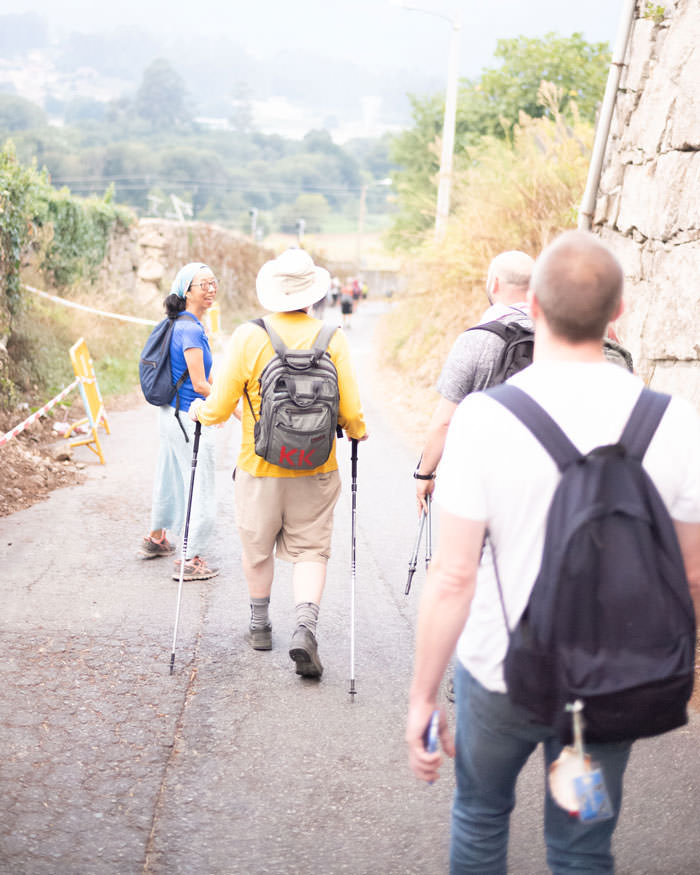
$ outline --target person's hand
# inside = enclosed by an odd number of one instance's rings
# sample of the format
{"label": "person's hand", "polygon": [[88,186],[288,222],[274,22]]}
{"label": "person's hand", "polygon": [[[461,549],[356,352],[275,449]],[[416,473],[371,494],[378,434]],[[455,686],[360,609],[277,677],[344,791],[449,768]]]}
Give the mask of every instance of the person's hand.
{"label": "person's hand", "polygon": [[369,432],[367,431],[366,430],[364,434],[362,437],[358,438],[358,441],[366,441],[369,437]]}
{"label": "person's hand", "polygon": [[416,480],[416,488],[417,506],[419,517],[422,512],[428,513],[428,496],[432,496],[435,486],[435,482],[434,478],[429,480]]}
{"label": "person's hand", "polygon": [[[423,736],[435,708],[435,703],[422,702],[410,705],[409,710],[405,738],[408,748],[409,764],[417,779],[432,783],[439,778],[439,771],[443,758],[440,750],[430,753],[425,750]],[[443,709],[439,709],[439,734],[440,746],[447,756],[453,757],[455,752],[453,736],[448,727],[446,717]]]}
{"label": "person's hand", "polygon": [[194,422],[199,422],[197,413],[199,408],[203,402],[203,399],[195,398],[190,405],[188,412],[189,418]]}

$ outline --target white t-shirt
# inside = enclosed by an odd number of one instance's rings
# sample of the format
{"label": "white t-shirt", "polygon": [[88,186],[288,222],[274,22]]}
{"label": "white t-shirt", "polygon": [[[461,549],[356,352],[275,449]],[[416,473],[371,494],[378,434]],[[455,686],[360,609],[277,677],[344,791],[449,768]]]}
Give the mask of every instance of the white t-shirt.
{"label": "white t-shirt", "polygon": [[[473,393],[458,406],[450,426],[436,484],[435,499],[442,509],[467,519],[486,522],[493,542],[510,626],[515,627],[526,605],[541,563],[547,512],[559,477],[554,461],[527,428],[499,403],[481,393]],[[642,381],[617,365],[609,363],[534,363],[508,380],[532,396],[555,420],[582,453],[618,440],[643,386]],[[674,520],[700,523],[700,416],[687,401],[673,398],[651,442],[643,462]],[[491,560],[486,554],[480,567],[470,614],[457,647],[458,659],[485,688],[505,693],[502,666],[508,639]]]}

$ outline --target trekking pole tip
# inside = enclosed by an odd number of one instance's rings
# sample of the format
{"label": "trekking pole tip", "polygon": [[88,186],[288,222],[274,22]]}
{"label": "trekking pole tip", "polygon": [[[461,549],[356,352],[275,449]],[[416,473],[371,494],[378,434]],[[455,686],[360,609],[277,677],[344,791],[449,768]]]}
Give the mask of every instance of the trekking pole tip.
{"label": "trekking pole tip", "polygon": [[174,670],[175,652],[171,653],[169,671],[170,675],[172,675]]}
{"label": "trekking pole tip", "polygon": [[407,596],[410,592],[412,581],[413,576],[415,572],[415,568],[411,568],[408,573],[408,577],[404,593]]}
{"label": "trekking pole tip", "polygon": [[355,680],[351,678],[350,685],[349,694],[351,698],[351,702],[353,702],[356,700],[354,698],[357,693],[357,692],[355,688]]}

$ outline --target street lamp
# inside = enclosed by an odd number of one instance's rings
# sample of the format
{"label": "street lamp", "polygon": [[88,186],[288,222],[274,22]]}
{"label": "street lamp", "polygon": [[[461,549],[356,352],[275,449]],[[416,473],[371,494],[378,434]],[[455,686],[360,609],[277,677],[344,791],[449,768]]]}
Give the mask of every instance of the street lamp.
{"label": "street lamp", "polygon": [[449,211],[456,119],[459,47],[459,36],[461,28],[461,15],[459,9],[451,16],[434,10],[412,5],[401,0],[390,0],[391,4],[407,10],[421,12],[441,18],[450,22],[451,30],[449,49],[448,69],[442,141],[442,147],[437,199],[435,229],[435,240],[440,242],[444,237],[447,226]]}
{"label": "street lamp", "polygon": [[361,240],[363,231],[366,212],[366,199],[367,189],[371,186],[387,186],[392,184],[392,178],[387,178],[376,180],[363,184],[360,191],[360,200],[358,218],[358,223],[356,245],[356,260],[358,269],[361,269],[361,251],[362,245]]}

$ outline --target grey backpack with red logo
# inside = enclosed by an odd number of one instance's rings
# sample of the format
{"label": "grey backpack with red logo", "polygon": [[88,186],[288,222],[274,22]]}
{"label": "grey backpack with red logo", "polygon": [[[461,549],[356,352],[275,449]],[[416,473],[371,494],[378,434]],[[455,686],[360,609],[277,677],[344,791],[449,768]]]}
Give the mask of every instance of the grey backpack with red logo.
{"label": "grey backpack with red logo", "polygon": [[254,435],[256,454],[270,463],[279,467],[296,470],[309,470],[317,468],[327,461],[332,449],[337,427],[339,396],[337,371],[327,351],[328,345],[338,326],[324,324],[319,331],[312,349],[289,349],[269,323],[263,319],[251,320],[267,332],[276,354],[264,368],[259,379],[261,402],[259,416],[255,414],[247,389],[245,394],[255,422]]}

